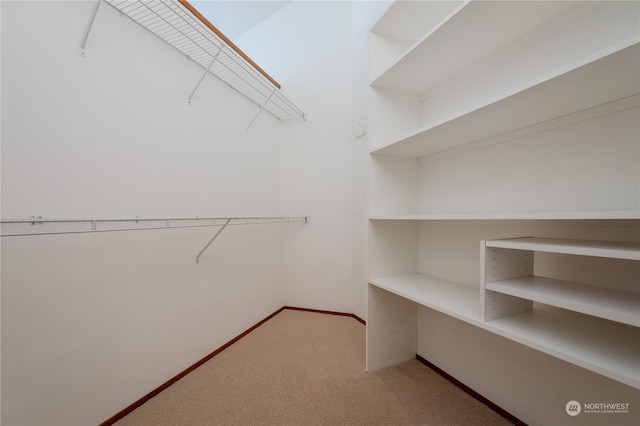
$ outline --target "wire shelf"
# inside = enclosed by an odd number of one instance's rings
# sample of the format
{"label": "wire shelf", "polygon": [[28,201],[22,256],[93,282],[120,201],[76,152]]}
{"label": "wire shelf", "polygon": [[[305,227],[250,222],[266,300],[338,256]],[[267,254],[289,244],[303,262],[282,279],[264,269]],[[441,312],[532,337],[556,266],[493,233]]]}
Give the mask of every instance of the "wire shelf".
{"label": "wire shelf", "polygon": [[280,120],[299,118],[305,118],[303,111],[294,104],[280,92],[280,85],[254,63],[190,5],[185,0],[103,0],[107,3],[177,49],[199,65],[260,107],[260,111],[264,110]]}
{"label": "wire shelf", "polygon": [[46,219],[40,216],[33,216],[28,219],[0,219],[1,230],[0,237],[17,237],[65,234],[78,234],[142,230],[153,230],[173,228],[220,227],[217,231],[195,258],[196,263],[200,263],[200,258],[208,248],[227,226],[234,225],[277,224],[279,223],[309,222],[309,216],[285,217],[209,217],[205,218],[195,217],[169,218],[137,218],[89,219]]}
{"label": "wire shelf", "polygon": [[1,230],[0,237],[12,237],[38,235],[73,234],[141,230],[152,230],[174,228],[211,227],[215,226],[268,224],[302,222],[309,222],[309,216],[281,217],[205,217],[146,218],[78,219],[48,219],[38,216],[33,216],[28,219],[0,219]]}

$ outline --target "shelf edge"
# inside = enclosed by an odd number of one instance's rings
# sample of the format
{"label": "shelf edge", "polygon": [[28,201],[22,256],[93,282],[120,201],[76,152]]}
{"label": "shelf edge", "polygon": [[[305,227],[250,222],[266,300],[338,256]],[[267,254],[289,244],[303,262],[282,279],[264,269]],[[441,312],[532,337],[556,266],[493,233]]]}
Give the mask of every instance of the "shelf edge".
{"label": "shelf edge", "polygon": [[369,220],[404,221],[412,220],[417,221],[444,221],[451,220],[455,221],[493,220],[640,220],[640,210],[614,210],[610,211],[582,211],[560,212],[536,212],[514,213],[501,213],[439,214],[413,215],[381,215],[369,216]]}

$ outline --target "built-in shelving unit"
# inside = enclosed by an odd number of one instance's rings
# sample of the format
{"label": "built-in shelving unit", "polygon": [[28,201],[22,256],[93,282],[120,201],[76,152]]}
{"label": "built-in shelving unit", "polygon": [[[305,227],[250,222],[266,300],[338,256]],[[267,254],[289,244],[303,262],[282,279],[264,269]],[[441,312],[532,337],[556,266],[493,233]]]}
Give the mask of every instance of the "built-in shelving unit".
{"label": "built-in shelving unit", "polygon": [[[501,2],[475,0],[456,2],[395,2],[370,30],[369,177],[370,186],[367,369],[372,370],[403,361],[421,348],[452,343],[446,339],[418,344],[426,327],[417,314],[421,309],[433,310],[512,341],[640,390],[640,161],[640,28],[638,3],[617,1]],[[452,364],[449,373],[465,383],[465,369]],[[500,254],[493,265],[493,250]],[[429,329],[430,340],[439,334]]]}

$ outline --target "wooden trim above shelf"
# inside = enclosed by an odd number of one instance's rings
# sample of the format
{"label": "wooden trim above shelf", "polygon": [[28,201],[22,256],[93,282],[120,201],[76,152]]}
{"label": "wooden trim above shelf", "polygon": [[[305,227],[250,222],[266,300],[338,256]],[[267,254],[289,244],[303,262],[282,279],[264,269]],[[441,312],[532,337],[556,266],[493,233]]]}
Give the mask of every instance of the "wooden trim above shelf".
{"label": "wooden trim above shelf", "polygon": [[198,19],[221,39],[239,55],[279,89],[281,89],[281,85],[259,66],[237,46],[216,27],[208,20],[194,7],[186,0],[178,0],[180,4],[188,10]]}

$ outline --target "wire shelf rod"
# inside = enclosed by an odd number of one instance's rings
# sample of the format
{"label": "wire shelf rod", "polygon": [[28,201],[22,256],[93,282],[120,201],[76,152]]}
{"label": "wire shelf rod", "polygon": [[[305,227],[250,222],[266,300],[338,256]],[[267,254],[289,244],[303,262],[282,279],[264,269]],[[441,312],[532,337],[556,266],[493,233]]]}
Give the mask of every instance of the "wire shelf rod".
{"label": "wire shelf rod", "polygon": [[[1,237],[14,237],[42,235],[73,234],[143,230],[150,230],[180,228],[196,228],[200,227],[268,224],[304,222],[309,222],[309,216],[283,217],[285,216],[263,217],[187,217],[165,218],[122,218],[100,219],[46,219],[38,216],[34,216],[28,219],[14,219],[0,220],[2,227]],[[79,229],[57,228],[45,229],[41,227],[56,224],[63,226],[78,225],[85,225]],[[11,227],[16,228],[12,231]],[[104,226],[109,224],[113,226]],[[130,226],[122,226],[126,224]]]}
{"label": "wire shelf rod", "polygon": [[[141,4],[150,11],[150,15],[147,16],[153,16],[153,14],[161,20],[156,21],[161,27],[163,23],[167,23],[170,27],[164,27],[168,30],[172,29],[176,31],[185,38],[201,49],[205,52],[208,52],[206,48],[202,46],[196,41],[190,37],[183,31],[175,25],[171,23],[165,18],[162,17],[159,13],[154,10],[146,3]],[[162,38],[158,32],[153,30],[150,25],[146,25],[143,20],[137,21],[142,25],[146,27],[151,31],[155,33]]]}
{"label": "wire shelf rod", "polygon": [[[227,52],[225,50],[224,54],[229,61],[233,62],[234,64],[228,65],[222,62],[222,64],[229,72],[237,77],[241,80],[244,80],[240,73],[235,71],[231,65],[234,65],[239,68],[253,78],[253,84],[261,86],[265,91],[269,92],[273,91],[271,85],[261,77],[259,73],[250,66],[246,62],[241,60],[240,58],[233,54],[233,51]],[[204,28],[198,27],[192,29],[208,41],[212,41],[210,35],[206,32]],[[184,20],[186,25],[191,25],[182,14],[180,17]],[[251,87],[253,87],[252,83],[244,81]],[[217,47],[218,43],[212,43]],[[260,92],[262,91],[255,88]]]}

